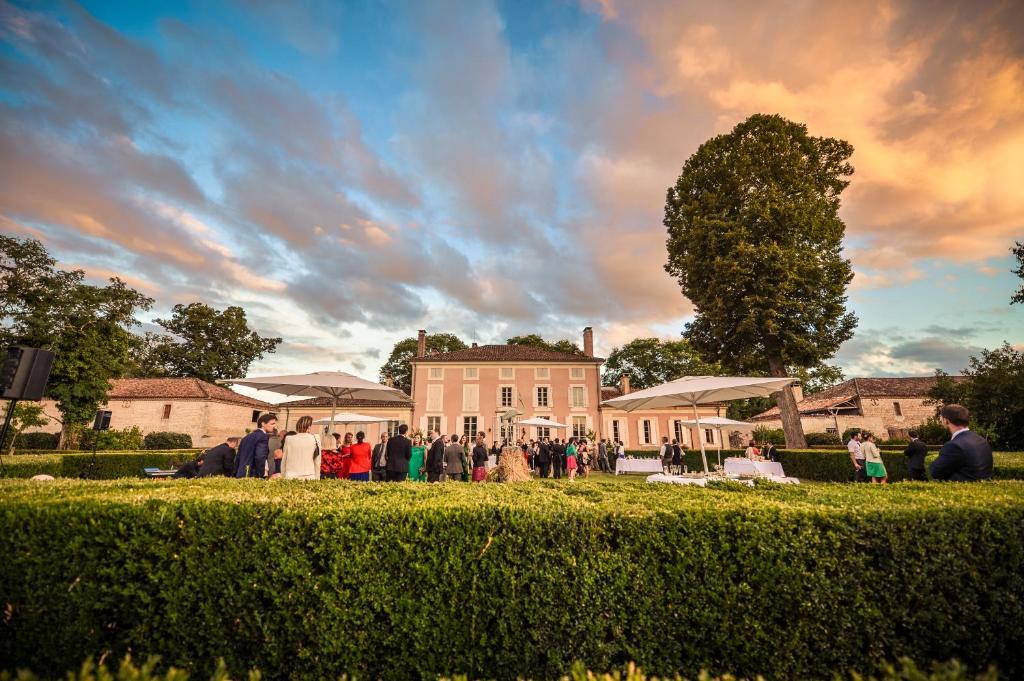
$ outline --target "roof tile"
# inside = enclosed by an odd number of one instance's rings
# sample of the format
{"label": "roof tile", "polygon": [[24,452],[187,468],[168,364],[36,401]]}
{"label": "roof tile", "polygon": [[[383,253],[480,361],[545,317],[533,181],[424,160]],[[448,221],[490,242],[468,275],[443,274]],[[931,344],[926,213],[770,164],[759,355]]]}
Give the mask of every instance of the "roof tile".
{"label": "roof tile", "polygon": [[226,388],[195,378],[130,378],[111,380],[112,387],[107,396],[107,400],[165,399],[209,400],[262,409],[270,409],[270,404],[241,394]]}
{"label": "roof tile", "polygon": [[485,345],[454,351],[412,358],[414,362],[538,362],[581,363],[601,363],[605,359],[550,350],[533,346],[504,344],[506,345]]}

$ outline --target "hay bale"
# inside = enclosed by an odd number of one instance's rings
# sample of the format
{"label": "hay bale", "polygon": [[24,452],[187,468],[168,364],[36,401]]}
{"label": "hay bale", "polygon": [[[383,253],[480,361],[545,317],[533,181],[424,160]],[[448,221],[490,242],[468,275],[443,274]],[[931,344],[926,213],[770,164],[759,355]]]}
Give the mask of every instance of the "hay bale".
{"label": "hay bale", "polygon": [[492,482],[516,482],[529,481],[532,477],[519,447],[504,447],[497,466],[488,472],[487,481]]}

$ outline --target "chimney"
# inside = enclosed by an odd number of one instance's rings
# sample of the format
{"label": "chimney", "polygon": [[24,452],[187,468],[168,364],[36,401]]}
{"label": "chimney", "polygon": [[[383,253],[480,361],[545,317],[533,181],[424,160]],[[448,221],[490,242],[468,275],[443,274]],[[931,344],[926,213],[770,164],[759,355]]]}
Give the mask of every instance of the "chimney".
{"label": "chimney", "polygon": [[384,382],[385,386],[389,388],[393,388],[394,386],[394,381],[392,377],[391,376],[387,376]]}
{"label": "chimney", "polygon": [[583,353],[588,357],[594,357],[593,342],[593,333],[592,328],[588,326],[583,331]]}
{"label": "chimney", "polygon": [[630,382],[629,375],[625,373],[620,375],[620,390],[622,395],[630,394]]}
{"label": "chimney", "polygon": [[418,333],[417,357],[424,357],[426,354],[426,331],[421,329]]}
{"label": "chimney", "polygon": [[472,342],[471,345],[472,348],[477,348],[478,346],[477,342]]}

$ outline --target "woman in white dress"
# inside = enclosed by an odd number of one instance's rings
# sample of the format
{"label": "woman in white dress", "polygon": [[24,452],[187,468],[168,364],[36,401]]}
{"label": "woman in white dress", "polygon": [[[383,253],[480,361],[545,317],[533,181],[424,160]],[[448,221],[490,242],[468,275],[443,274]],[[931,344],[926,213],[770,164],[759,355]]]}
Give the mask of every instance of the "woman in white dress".
{"label": "woman in white dress", "polygon": [[288,436],[284,444],[284,451],[281,463],[281,476],[286,479],[318,480],[320,476],[321,452],[320,442],[314,434],[308,432],[313,422],[312,416],[303,416],[296,422],[296,433]]}

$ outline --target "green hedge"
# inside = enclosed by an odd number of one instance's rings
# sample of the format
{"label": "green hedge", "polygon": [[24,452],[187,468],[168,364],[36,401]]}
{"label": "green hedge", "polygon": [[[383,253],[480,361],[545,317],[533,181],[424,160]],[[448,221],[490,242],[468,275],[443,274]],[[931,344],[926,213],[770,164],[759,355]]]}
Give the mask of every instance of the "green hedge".
{"label": "green hedge", "polygon": [[33,433],[20,433],[15,440],[15,450],[50,449],[55,449],[59,442],[60,433],[31,432]]}
{"label": "green hedge", "polygon": [[[993,667],[975,675],[958,661],[935,664],[930,670],[920,668],[911,660],[903,659],[894,664],[884,663],[878,665],[879,671],[866,678],[854,671],[849,674],[850,681],[998,681],[998,671]],[[77,670],[66,675],[66,681],[188,681],[189,673],[177,668],[161,669],[159,658],[151,658],[144,664],[136,665],[130,657],[125,657],[116,668],[108,663],[97,665],[88,659]],[[586,669],[582,664],[575,664],[569,674],[563,677],[563,681],[659,681],[657,677],[649,677],[639,668],[631,664],[624,669],[609,673],[596,673]],[[231,676],[223,663],[219,663],[208,677],[211,681],[230,681]],[[736,681],[734,675],[714,676],[701,674],[698,681]],[[32,672],[25,672],[16,677],[16,681],[40,681]],[[262,677],[257,670],[252,670],[248,677],[250,681],[258,681]],[[0,671],[0,681],[15,681],[14,677]],[[457,681],[466,681],[465,676],[457,676]],[[207,678],[204,674],[197,674],[198,679]],[[835,681],[845,678],[837,674]],[[675,676],[676,681],[681,681],[682,677]]]}
{"label": "green hedge", "polygon": [[542,481],[518,485],[429,485],[196,480],[34,483],[0,480],[0,555],[5,556],[5,578],[0,581],[0,661],[53,677],[77,666],[86,657],[162,654],[165,663],[202,671],[222,655],[233,675],[255,666],[270,678],[322,679],[348,672],[362,678],[408,679],[456,673],[505,678],[556,678],[578,659],[594,669],[616,669],[633,660],[650,673],[696,675],[701,669],[772,678],[830,678],[834,672],[905,656],[921,662],[959,658],[976,670],[994,662],[1009,679],[1024,673],[1024,483],[789,486],[690,488],[605,482]]}
{"label": "green hedge", "polygon": [[147,450],[191,449],[193,446],[191,435],[187,433],[169,432],[151,432],[146,434],[143,440],[143,448]]}
{"label": "green hedge", "polygon": [[[848,482],[854,480],[854,471],[847,451],[801,450],[778,450],[778,457],[787,475],[803,480],[821,482]],[[994,478],[1024,480],[1024,452],[1008,452],[994,454]],[[891,482],[906,481],[909,474],[903,452],[886,452],[881,452]],[[700,451],[688,449],[683,460],[689,470],[702,470]],[[627,451],[630,456],[638,458],[657,458],[657,453],[649,450]],[[743,450],[722,449],[722,459],[734,456],[744,456]],[[712,467],[717,464],[718,456],[717,450],[707,450],[708,464]],[[926,460],[930,463],[938,454],[933,454]]]}
{"label": "green hedge", "polygon": [[56,477],[79,478],[85,472],[90,479],[105,480],[143,477],[143,468],[150,467],[169,469],[194,458],[199,450],[175,450],[177,451],[97,452],[95,467],[92,453],[81,453],[55,452],[35,454],[19,454],[12,457],[3,457],[5,478],[30,478],[38,474],[47,474]]}

